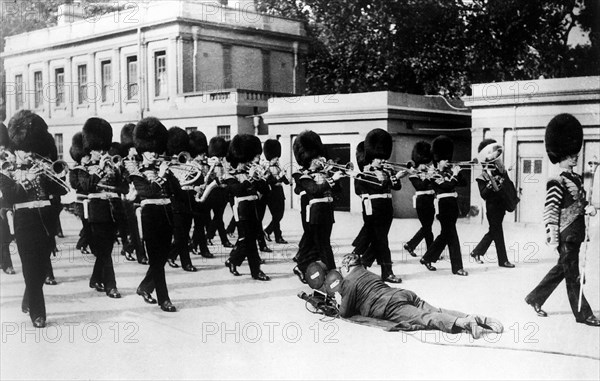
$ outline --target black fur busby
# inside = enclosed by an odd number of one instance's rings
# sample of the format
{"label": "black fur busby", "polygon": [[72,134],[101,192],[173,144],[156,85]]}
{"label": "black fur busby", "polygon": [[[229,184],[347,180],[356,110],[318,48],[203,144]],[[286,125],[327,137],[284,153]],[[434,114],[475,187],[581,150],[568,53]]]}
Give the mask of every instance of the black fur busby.
{"label": "black fur busby", "polygon": [[497,141],[493,139],[485,139],[479,144],[478,149],[478,153],[480,152],[487,146],[494,143],[497,143]]}
{"label": "black fur busby", "polygon": [[44,156],[48,150],[48,139],[45,138],[48,133],[48,127],[45,121],[39,116],[29,110],[21,110],[14,115],[9,122],[8,127],[8,135],[13,149],[36,153]]}
{"label": "black fur busby", "polygon": [[108,151],[106,152],[111,156],[113,156],[118,155],[122,157],[125,156],[122,148],[120,143],[116,142],[112,142]]}
{"label": "black fur busby", "polygon": [[217,157],[221,158],[227,155],[229,143],[222,137],[217,136],[210,139],[208,147],[208,156],[213,157]]}
{"label": "black fur busby", "polygon": [[82,130],[83,134],[83,146],[85,150],[92,151],[109,151],[112,141],[112,127],[109,122],[101,118],[93,117],[87,120],[84,125]]}
{"label": "black fur busby", "polygon": [[253,135],[245,134],[238,134],[231,141],[229,147],[227,159],[234,168],[239,164],[252,161],[256,155],[259,155],[262,151],[262,145],[259,138]]}
{"label": "black fur busby", "polygon": [[188,152],[190,151],[190,138],[187,132],[181,128],[177,127],[173,127],[168,130],[167,146],[166,151],[166,155],[177,155],[183,151]]}
{"label": "black fur busby", "polygon": [[367,135],[364,142],[365,150],[365,157],[366,163],[370,163],[374,159],[388,160],[391,155],[393,146],[393,141],[391,135],[383,129],[378,128],[370,131]]}
{"label": "black fur busby", "polygon": [[160,154],[164,153],[166,150],[168,135],[167,129],[160,121],[160,120],[154,117],[147,117],[138,122],[133,131],[133,137],[134,145],[138,153],[140,154],[144,152],[154,152]]}
{"label": "black fur busby", "polygon": [[320,156],[325,156],[325,149],[318,134],[310,130],[307,130],[300,133],[296,138],[293,145],[294,156],[298,164],[303,167],[306,168],[310,167],[311,161]]}
{"label": "black fur busby", "polygon": [[133,131],[135,127],[135,124],[131,123],[127,123],[129,124],[124,125],[122,129],[121,128],[120,139],[121,147],[124,151],[128,151],[130,147],[134,147],[133,136]]}
{"label": "black fur busby", "polygon": [[206,154],[208,152],[208,148],[207,139],[204,133],[200,131],[193,131],[189,134],[190,154],[195,157],[202,154]]}
{"label": "black fur busby", "polygon": [[362,141],[357,145],[356,150],[356,159],[358,167],[361,172],[364,170],[365,162],[365,156],[364,141]]}
{"label": "black fur busby", "polygon": [[281,145],[279,141],[274,139],[269,139],[264,142],[264,146],[263,146],[265,158],[270,161],[271,160],[275,158],[281,157]]}
{"label": "black fur busby", "polygon": [[84,156],[87,154],[83,147],[83,132],[78,132],[73,135],[71,147],[69,151],[71,157],[75,162],[79,164]]}
{"label": "black fur busby", "polygon": [[6,148],[10,147],[11,144],[8,135],[8,130],[6,126],[1,122],[0,123],[0,146],[2,146]]}
{"label": "black fur busby", "polygon": [[423,141],[418,141],[414,146],[412,152],[411,158],[416,167],[421,164],[426,164],[432,161],[431,145],[427,142]]}
{"label": "black fur busby", "polygon": [[583,129],[581,124],[573,115],[564,113],[556,116],[549,122],[546,128],[545,137],[545,143],[546,151],[551,162],[555,164],[563,160],[568,156],[578,154],[582,148],[583,140]]}
{"label": "black fur busby", "polygon": [[439,136],[433,141],[431,150],[432,156],[434,162],[438,162],[442,160],[448,160],[448,161],[452,160],[453,152],[454,147],[453,142],[449,137],[443,135]]}
{"label": "black fur busby", "polygon": [[45,140],[45,145],[44,143],[45,151],[43,152],[37,152],[41,155],[51,160],[51,161],[55,161],[58,160],[58,151],[54,138],[50,133],[46,133],[43,139]]}

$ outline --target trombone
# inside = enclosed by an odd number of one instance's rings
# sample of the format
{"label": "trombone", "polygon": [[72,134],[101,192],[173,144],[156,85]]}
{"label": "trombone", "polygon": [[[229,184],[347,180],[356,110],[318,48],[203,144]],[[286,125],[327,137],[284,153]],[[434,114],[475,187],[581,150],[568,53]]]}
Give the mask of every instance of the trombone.
{"label": "trombone", "polygon": [[381,183],[378,181],[358,176],[361,175],[377,179],[374,175],[367,173],[354,170],[354,166],[352,162],[348,162],[348,163],[344,165],[336,163],[332,159],[322,162],[323,166],[323,170],[326,174],[331,172],[336,171],[342,172],[344,176],[352,178],[356,180],[360,181],[374,185],[381,186]]}
{"label": "trombone", "polygon": [[70,186],[62,179],[67,176],[68,170],[68,165],[65,161],[59,160],[53,162],[49,159],[36,153],[31,153],[30,158],[33,164],[29,170],[36,171],[41,171],[44,175],[67,191],[70,191]]}

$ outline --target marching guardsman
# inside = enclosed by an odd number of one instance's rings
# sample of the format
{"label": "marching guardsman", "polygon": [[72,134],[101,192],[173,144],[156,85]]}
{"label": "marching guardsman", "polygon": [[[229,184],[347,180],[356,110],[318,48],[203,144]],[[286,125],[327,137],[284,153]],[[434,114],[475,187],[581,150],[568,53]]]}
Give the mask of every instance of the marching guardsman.
{"label": "marching guardsman", "polygon": [[[194,187],[204,183],[204,179],[201,173],[201,168],[198,164],[197,169],[200,175],[195,182],[183,185],[182,178],[179,178],[182,191],[171,196],[171,203],[173,211],[173,241],[170,248],[168,263],[170,267],[176,268],[180,266],[175,261],[178,255],[181,259],[181,266],[184,271],[192,272],[196,272],[197,268],[192,263],[189,251],[189,236],[194,214],[197,210],[195,198],[196,192]],[[183,152],[190,152],[189,136],[186,131],[178,127],[173,127],[168,130],[167,148],[166,155],[175,157]],[[192,164],[188,163],[186,167],[191,170],[193,169]],[[175,171],[176,177],[179,172]],[[185,173],[186,169],[181,173]]]}
{"label": "marching guardsman", "polygon": [[[89,153],[85,153],[83,147],[83,135],[81,131],[74,133],[72,139],[72,143],[69,151],[71,158],[75,161],[75,165],[69,172],[69,183],[72,184],[77,181],[77,177],[82,176],[87,172],[85,167],[89,161]],[[76,192],[76,199],[74,206],[75,215],[82,221],[82,229],[80,230],[78,242],[76,244],[76,249],[81,251],[82,254],[89,254],[88,250],[90,234],[90,228],[87,217],[84,213],[84,201],[87,200],[87,193],[83,193],[81,190]]]}
{"label": "marching guardsman", "polygon": [[[298,244],[298,250],[293,260],[301,265],[296,265],[293,269],[293,273],[297,276],[302,283],[306,284],[307,282],[305,276],[306,268],[310,263],[319,259],[318,256],[309,257],[309,256],[315,254],[310,252],[312,245],[308,245],[307,242],[311,239],[310,232],[310,225],[306,220],[306,212],[308,204],[308,198],[305,190],[303,189],[299,180],[303,175],[308,174],[308,170],[304,169],[300,169],[299,171],[293,173],[292,177],[294,184],[294,193],[300,196],[300,216],[303,233]],[[304,267],[301,271],[299,266]]]}
{"label": "marching guardsman", "polygon": [[263,193],[267,191],[268,186],[264,178],[264,174],[258,164],[262,150],[261,141],[254,135],[242,134],[234,137],[230,143],[227,159],[234,170],[223,178],[233,202],[233,209],[234,217],[237,223],[238,239],[225,265],[233,275],[239,276],[237,269],[247,257],[252,277],[257,280],[266,281],[271,280],[260,268],[260,259],[257,248],[258,235],[262,233],[258,219],[256,205],[259,192]]}
{"label": "marching guardsman", "polygon": [[207,230],[207,239],[210,245],[212,245],[212,240],[217,232],[218,233],[222,246],[226,248],[232,248],[233,246],[228,238],[224,223],[223,215],[228,202],[228,196],[226,188],[222,181],[226,171],[226,163],[225,158],[227,154],[228,146],[228,142],[222,137],[213,137],[210,141],[208,147],[208,157],[215,162],[212,176],[206,181],[217,181],[219,186],[211,191],[208,197],[207,202],[213,214],[212,219]]}
{"label": "marching guardsman", "polygon": [[[8,220],[8,214],[12,213],[11,205],[5,203],[4,198],[0,192],[0,221],[1,243],[0,266],[5,274],[15,275],[15,272],[10,254],[10,244],[13,239],[13,235]],[[8,171],[13,169],[15,164],[15,158],[10,147],[10,143],[6,126],[0,121],[0,164],[2,167],[2,171]]]}
{"label": "marching guardsman", "polygon": [[476,179],[482,199],[486,201],[486,214],[489,224],[489,229],[470,255],[474,258],[477,263],[483,264],[481,257],[485,255],[492,241],[494,242],[497,251],[498,263],[499,267],[514,268],[515,266],[508,259],[506,250],[502,223],[507,210],[504,194],[502,191],[502,186],[512,186],[507,171],[502,162],[502,146],[492,139],[485,139],[478,145],[479,161],[484,167],[481,175]]}
{"label": "marching guardsman", "polygon": [[47,156],[51,151],[53,143],[46,123],[41,117],[28,110],[21,110],[14,115],[7,126],[10,143],[15,151],[15,171],[3,171],[0,175],[0,188],[5,202],[12,205],[14,210],[14,234],[22,264],[25,286],[24,302],[22,308],[24,312],[28,312],[35,328],[42,328],[46,326],[46,312],[43,289],[46,272],[45,265],[49,258],[53,247],[52,225],[55,217],[49,199],[50,194],[61,195],[67,194],[68,186],[56,177],[47,161],[41,160],[40,156]]}
{"label": "marching guardsman", "polygon": [[533,307],[538,316],[546,317],[547,313],[541,308],[548,298],[562,281],[566,281],[567,293],[571,308],[577,322],[596,327],[600,326],[600,319],[595,317],[591,308],[580,288],[579,255],[581,244],[585,239],[586,231],[585,215],[596,216],[596,208],[586,200],[586,192],[583,187],[583,177],[572,170],[577,164],[583,141],[583,129],[579,121],[570,114],[561,114],[554,117],[548,124],[545,134],[545,143],[546,151],[551,162],[558,165],[562,171],[558,177],[549,179],[546,186],[547,190],[544,211],[544,222],[546,231],[547,243],[558,251],[559,257],[558,262],[524,300]]}
{"label": "marching guardsman", "polygon": [[164,269],[167,261],[173,232],[173,212],[171,204],[171,197],[181,192],[179,182],[169,169],[170,162],[163,160],[159,160],[158,155],[165,154],[168,135],[167,129],[157,118],[147,117],[138,122],[133,131],[134,146],[141,159],[136,168],[126,164],[130,168],[129,179],[134,186],[140,201],[140,207],[136,211],[142,238],[145,244],[149,260],[149,268],[144,278],[138,287],[137,294],[143,297],[144,301],[151,304],[158,303],[151,295],[155,288],[157,297],[161,309],[166,312],[175,312],[176,308],[169,298]]}
{"label": "marching guardsman", "polygon": [[417,232],[403,247],[413,257],[417,256],[414,251],[424,238],[426,245],[428,249],[433,242],[434,238],[432,228],[435,216],[435,209],[434,205],[435,193],[433,189],[432,179],[428,175],[431,169],[430,164],[432,160],[431,150],[431,146],[428,142],[420,141],[415,144],[412,153],[412,160],[416,168],[408,177],[410,181],[415,189],[415,194],[413,197],[413,206],[416,210],[418,218],[421,224],[421,228]]}
{"label": "marching guardsman", "polygon": [[87,199],[84,203],[84,212],[87,216],[90,231],[89,242],[90,248],[96,259],[92,275],[90,279],[90,287],[99,292],[105,292],[110,298],[120,298],[121,296],[117,288],[112,257],[112,251],[117,236],[118,224],[124,216],[121,200],[121,194],[127,191],[127,185],[117,164],[113,163],[112,158],[108,153],[112,140],[112,126],[104,119],[94,117],[86,120],[82,131],[84,152],[89,152],[90,160],[85,167],[86,171],[77,171],[77,176],[71,176],[71,187],[78,193],[87,195]]}
{"label": "marching guardsman", "polygon": [[[130,236],[128,242],[129,246],[122,248],[126,253],[127,260],[132,256],[133,251],[135,251],[138,263],[148,265],[148,259],[146,253],[145,247],[140,235],[140,230],[135,212],[136,208],[139,207],[140,201],[134,186],[130,182],[129,187],[129,191],[123,199],[123,203],[128,227],[127,230]],[[124,160],[123,173],[125,178],[129,177],[129,171],[137,171],[137,164],[141,159],[134,146],[133,139],[133,131],[136,124],[128,123],[122,129],[120,134],[121,150],[121,155]]]}
{"label": "marching guardsman", "polygon": [[432,244],[421,259],[420,263],[426,266],[428,270],[433,271],[437,269],[430,263],[438,261],[445,247],[448,246],[451,263],[452,273],[461,276],[466,276],[469,274],[463,268],[460,246],[460,242],[456,228],[456,224],[459,213],[456,186],[466,186],[467,182],[460,172],[460,167],[456,165],[450,166],[450,162],[453,155],[453,143],[451,139],[446,136],[439,136],[432,142],[432,150],[433,162],[437,167],[438,173],[432,184],[433,188],[436,193],[437,211],[437,217],[440,222],[441,227],[441,231]]}
{"label": "marching guardsman", "polygon": [[[363,212],[363,224],[358,234],[354,240],[353,239],[352,245],[354,248],[352,252],[354,254],[358,253],[363,254],[367,251],[370,242],[366,233],[365,219],[365,215]],[[356,148],[356,159],[358,167],[361,172],[364,170],[365,162],[365,156],[364,141],[361,141]],[[354,182],[355,193],[359,196],[364,193],[361,188],[363,183],[359,180],[355,179]],[[362,199],[361,202],[362,205]]]}
{"label": "marching guardsman", "polygon": [[385,161],[391,156],[393,145],[392,137],[388,132],[382,129],[374,129],[368,133],[364,141],[365,159],[364,173],[369,175],[369,179],[377,179],[378,185],[364,181],[356,191],[362,199],[363,215],[366,236],[369,246],[363,257],[363,264],[369,268],[375,259],[381,267],[382,280],[391,283],[401,283],[401,279],[394,275],[392,268],[391,252],[389,248],[388,234],[392,223],[394,211],[391,190],[401,190],[400,178],[407,172],[390,173],[390,169],[384,166]]}
{"label": "marching guardsman", "polygon": [[[210,204],[205,202],[194,202],[194,211],[193,215],[194,223],[194,227],[192,237],[192,250],[196,253],[206,258],[214,258],[208,247],[208,242],[206,234],[206,229],[210,222]],[[194,163],[202,168],[202,195],[210,179],[206,178],[212,176],[208,171],[206,155],[208,150],[208,146],[206,136],[201,131],[192,131],[189,136],[191,154],[194,158]]]}
{"label": "marching guardsman", "polygon": [[274,139],[265,140],[264,147],[264,153],[265,157],[268,162],[268,174],[267,181],[270,187],[270,191],[267,201],[267,205],[272,217],[271,221],[264,231],[268,241],[271,241],[270,234],[274,233],[276,243],[281,244],[289,243],[283,239],[280,224],[284,214],[285,206],[285,198],[283,185],[289,185],[290,183],[285,173],[280,166],[279,160],[281,156],[281,145],[279,141]]}
{"label": "marching guardsman", "polygon": [[304,131],[297,136],[293,145],[294,155],[297,162],[304,170],[297,180],[300,189],[306,192],[307,202],[305,220],[309,226],[309,234],[304,246],[299,248],[299,252],[297,256],[298,270],[305,276],[308,265],[315,260],[321,260],[329,271],[335,268],[335,262],[330,240],[334,219],[333,193],[338,190],[337,182],[343,176],[342,172],[337,171],[332,174],[326,171],[325,149],[319,136],[314,131]]}

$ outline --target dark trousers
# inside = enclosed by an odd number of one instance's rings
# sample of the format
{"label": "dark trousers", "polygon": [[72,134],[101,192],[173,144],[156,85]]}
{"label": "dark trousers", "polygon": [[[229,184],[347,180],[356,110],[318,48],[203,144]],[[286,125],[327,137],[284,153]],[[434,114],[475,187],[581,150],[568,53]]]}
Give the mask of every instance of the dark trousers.
{"label": "dark trousers", "polygon": [[435,196],[431,195],[422,195],[417,197],[416,202],[416,209],[418,218],[421,224],[421,228],[417,232],[406,244],[413,250],[418,246],[423,239],[425,240],[427,249],[429,248],[433,242],[434,238],[432,230],[435,214],[435,210],[433,202]]}
{"label": "dark trousers", "polygon": [[[301,238],[298,244],[298,250],[293,260],[298,263],[298,269],[304,273],[310,263],[319,259],[318,253],[314,252],[312,249],[312,244],[309,244],[310,240],[310,224],[305,221],[306,216],[305,213],[301,212],[301,220],[303,231]],[[305,206],[301,206],[302,209],[305,210]]]}
{"label": "dark trousers", "polygon": [[268,207],[272,217],[271,221],[265,230],[265,233],[268,234],[274,233],[276,239],[282,239],[282,232],[280,226],[280,222],[284,216],[285,204],[285,198],[283,188],[282,186],[274,186],[269,194],[267,202]]}
{"label": "dark trousers", "polygon": [[101,282],[103,283],[107,292],[116,287],[116,281],[112,257],[112,253],[117,231],[116,225],[112,223],[90,223],[90,234],[89,242],[91,251],[96,257],[92,275],[90,279],[90,283]]}
{"label": "dark trousers", "polygon": [[488,209],[487,214],[487,219],[489,223],[489,230],[482,238],[472,253],[473,256],[477,255],[482,257],[486,253],[492,241],[495,243],[499,265],[506,263],[508,259],[506,250],[502,223],[506,212],[503,210]]}
{"label": "dark trousers", "polygon": [[558,263],[553,267],[542,280],[526,298],[526,301],[531,304],[537,303],[542,306],[548,298],[562,281],[564,279],[566,283],[567,294],[572,311],[577,321],[583,321],[593,314],[590,305],[582,294],[582,303],[581,312],[578,312],[578,304],[580,288],[579,258],[579,254],[581,243],[569,242],[563,242],[558,246],[559,256]]}
{"label": "dark trousers", "polygon": [[267,204],[270,196],[270,192],[269,195],[264,195],[256,202],[257,220],[257,243],[261,249],[266,247],[265,233],[263,229],[263,219],[266,212]]}
{"label": "dark trousers", "polygon": [[441,255],[445,247],[448,246],[450,256],[452,271],[454,273],[463,268],[462,259],[458,234],[456,228],[456,223],[458,216],[458,204],[456,198],[444,198],[439,200],[439,209],[438,220],[440,221],[441,229],[440,235],[436,238],[423,257],[423,261],[428,262],[436,262]]}
{"label": "dark trousers", "polygon": [[215,200],[215,202],[211,204],[211,210],[213,215],[209,225],[207,229],[206,235],[207,239],[213,239],[216,233],[218,233],[222,244],[229,242],[225,228],[224,223],[223,217],[227,202],[226,198],[225,198]]}
{"label": "dark trousers", "polygon": [[192,237],[192,247],[202,252],[208,252],[209,250],[207,244],[206,228],[210,221],[210,210],[204,205],[200,205],[194,212],[193,216],[194,226]]}
{"label": "dark trousers", "polygon": [[159,305],[170,300],[169,298],[164,269],[167,260],[172,237],[173,225],[173,217],[172,210],[170,205],[145,205],[142,210],[143,239],[145,243],[149,261],[149,268],[144,278],[138,287],[138,290],[152,293],[156,288],[156,293]]}
{"label": "dark trousers", "polygon": [[124,249],[130,253],[134,249],[136,253],[136,257],[139,263],[141,263],[143,259],[147,259],[146,249],[145,251],[144,243],[140,237],[138,224],[136,214],[135,215],[136,207],[133,201],[124,200],[123,202],[125,213],[128,229],[127,229],[130,235],[129,244],[130,246]]}
{"label": "dark trousers", "polygon": [[174,260],[180,255],[182,267],[184,267],[192,264],[189,251],[189,235],[192,224],[193,216],[191,212],[188,213],[184,212],[173,212],[173,241],[170,248],[169,259]]}
{"label": "dark trousers", "polygon": [[90,229],[89,222],[86,220],[82,220],[82,229],[80,230],[79,237],[78,241],[76,245],[76,249],[80,250],[78,249],[87,248],[89,245]]}
{"label": "dark trousers", "polygon": [[393,218],[392,214],[384,216],[375,215],[366,217],[364,228],[365,228],[366,241],[368,242],[368,248],[364,254],[362,260],[363,265],[370,267],[376,259],[379,265],[391,265],[392,263],[388,237],[389,232]]}
{"label": "dark trousers", "polygon": [[383,319],[392,321],[401,324],[403,329],[408,330],[438,330],[449,333],[458,333],[462,331],[460,328],[456,327],[455,323],[458,318],[464,318],[468,315],[461,312],[443,309],[432,306],[417,296],[414,292],[407,290],[400,290],[392,297],[385,310]]}
{"label": "dark trousers", "polygon": [[23,275],[25,282],[25,291],[23,301],[23,305],[29,308],[30,317],[32,321],[39,317],[46,318],[46,311],[43,290],[44,281],[46,277],[46,266],[50,259],[50,254],[53,247],[51,232],[46,221],[52,223],[54,217],[49,207],[38,209],[22,209],[15,212],[14,222],[15,224],[15,238],[19,254],[21,258]]}
{"label": "dark trousers", "polygon": [[242,220],[237,222],[238,234],[239,236],[234,248],[230,254],[230,262],[239,267],[247,257],[252,277],[257,276],[260,270],[260,259],[257,247],[257,237],[259,233],[259,222],[253,218],[249,220]]}
{"label": "dark trousers", "polygon": [[10,254],[10,243],[12,240],[12,236],[11,236],[7,218],[6,216],[5,209],[3,209],[0,216],[0,231],[2,235],[0,245],[1,243],[0,265],[3,270],[13,266]]}
{"label": "dark trousers", "polygon": [[[317,256],[324,263],[329,270],[335,269],[335,263],[334,256],[330,241],[333,223],[328,223],[324,224],[310,224],[308,242],[307,241],[309,253],[306,257]],[[310,254],[311,250],[313,254]]]}

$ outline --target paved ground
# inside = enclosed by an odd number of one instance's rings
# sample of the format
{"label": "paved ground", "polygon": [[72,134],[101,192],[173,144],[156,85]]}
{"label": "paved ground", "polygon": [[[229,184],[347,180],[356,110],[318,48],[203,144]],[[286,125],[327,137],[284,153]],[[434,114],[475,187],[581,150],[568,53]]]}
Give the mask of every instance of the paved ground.
{"label": "paved ground", "polygon": [[[476,221],[461,221],[458,229],[463,245],[463,258],[469,277],[452,276],[447,260],[438,264],[438,271],[432,274],[400,248],[417,228],[417,220],[394,220],[391,237],[395,273],[404,279],[402,286],[413,290],[432,304],[496,317],[504,323],[506,330],[503,335],[473,342],[465,335],[447,335],[433,332],[391,333],[338,320],[323,319],[308,312],[296,293],[309,290],[291,274],[293,254],[300,235],[298,211],[287,211],[284,223],[285,236],[291,243],[287,245],[273,245],[274,251],[263,268],[274,280],[268,284],[250,279],[247,266],[241,266],[242,277],[232,277],[223,265],[227,252],[217,246],[213,247],[216,259],[192,258],[201,271],[192,273],[166,267],[171,298],[180,311],[173,314],[163,313],[158,307],[146,304],[134,292],[146,269],[143,265],[127,262],[115,251],[117,281],[124,298],[115,301],[87,288],[93,259],[73,250],[80,223],[73,217],[63,212],[63,222],[66,238],[59,240],[61,251],[53,263],[59,285],[45,287],[49,326],[42,330],[34,330],[28,317],[20,312],[20,301],[24,286],[18,256],[12,255],[18,275],[0,274],[1,379],[278,379],[598,379],[600,375],[600,330],[575,323],[570,310],[563,283],[545,304],[549,318],[538,318],[522,299],[557,260],[543,245],[542,229],[538,226],[506,225],[507,247],[516,269],[497,268],[494,249],[484,266],[468,260],[469,246],[476,243],[487,227]],[[362,223],[360,215],[339,213],[333,232],[333,241],[338,263]],[[586,295],[596,312],[599,305],[598,223],[596,219],[588,255]]]}

